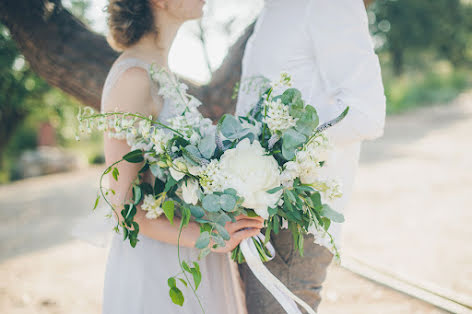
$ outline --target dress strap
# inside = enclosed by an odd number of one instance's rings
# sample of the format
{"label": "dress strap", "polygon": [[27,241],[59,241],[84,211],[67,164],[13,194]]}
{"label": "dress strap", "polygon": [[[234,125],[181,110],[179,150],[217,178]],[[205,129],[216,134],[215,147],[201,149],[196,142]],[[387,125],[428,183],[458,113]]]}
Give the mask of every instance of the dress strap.
{"label": "dress strap", "polygon": [[[132,57],[128,57],[121,60],[117,62],[112,66],[106,79],[103,87],[101,99],[101,112],[103,112],[104,103],[107,96],[111,89],[118,80],[121,75],[128,69],[133,67],[137,67],[142,68],[146,70],[150,79],[150,64],[140,59]],[[158,102],[157,85],[152,81],[151,88],[151,94],[154,101],[156,103]]]}

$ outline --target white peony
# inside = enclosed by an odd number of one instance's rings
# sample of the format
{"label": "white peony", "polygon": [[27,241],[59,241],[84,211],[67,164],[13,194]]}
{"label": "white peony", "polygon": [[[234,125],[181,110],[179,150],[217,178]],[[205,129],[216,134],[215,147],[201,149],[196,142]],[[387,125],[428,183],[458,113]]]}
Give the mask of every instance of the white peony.
{"label": "white peony", "polygon": [[227,150],[222,156],[219,163],[221,171],[226,179],[224,183],[224,188],[232,188],[236,190],[240,196],[244,197],[244,201],[241,205],[247,208],[254,209],[257,214],[265,219],[269,218],[268,207],[275,207],[282,191],[272,194],[265,192],[280,185],[280,173],[277,161],[271,156],[265,156],[265,151],[258,141],[251,143],[247,138],[239,142],[235,148]]}
{"label": "white peony", "polygon": [[194,179],[188,179],[187,181],[182,184],[182,197],[184,201],[188,204],[196,205],[199,199],[198,198],[198,192],[199,186],[198,182]]}

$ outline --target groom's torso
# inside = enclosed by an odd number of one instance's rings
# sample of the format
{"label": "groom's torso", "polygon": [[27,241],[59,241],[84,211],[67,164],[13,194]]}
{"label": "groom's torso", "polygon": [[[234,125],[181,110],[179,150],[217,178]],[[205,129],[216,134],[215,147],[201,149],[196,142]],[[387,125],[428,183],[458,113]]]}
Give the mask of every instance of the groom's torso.
{"label": "groom's torso", "polygon": [[[327,100],[323,98],[323,88],[316,64],[315,56],[312,51],[312,45],[308,36],[305,21],[307,17],[305,9],[309,0],[295,0],[291,1],[275,0],[266,0],[266,4],[257,21],[252,35],[248,40],[242,62],[242,80],[253,76],[262,75],[272,80],[277,79],[283,70],[291,74],[293,86],[301,91],[307,103],[316,107],[318,103],[326,103]],[[253,103],[257,95],[241,91],[238,98],[237,113],[244,114],[250,109],[248,104]]]}
{"label": "groom's torso", "polygon": [[[277,79],[282,71],[288,72],[292,78],[292,86],[300,90],[306,103],[318,108],[331,105],[334,101],[327,92],[320,74],[313,48],[312,38],[308,35],[307,25],[310,21],[306,10],[309,0],[266,0],[265,6],[257,20],[253,34],[248,40],[242,62],[242,73],[241,82],[250,77],[261,75],[271,80]],[[323,171],[326,175],[340,179],[343,185],[344,195],[332,204],[336,210],[343,212],[351,193],[360,152],[360,143],[355,143],[342,147],[335,147],[332,157]],[[253,92],[240,88],[236,109],[236,114],[245,115],[257,101],[258,95]],[[330,230],[337,243],[340,244],[341,224],[332,223]],[[320,123],[326,122],[330,117],[322,117],[323,110],[319,110]]]}

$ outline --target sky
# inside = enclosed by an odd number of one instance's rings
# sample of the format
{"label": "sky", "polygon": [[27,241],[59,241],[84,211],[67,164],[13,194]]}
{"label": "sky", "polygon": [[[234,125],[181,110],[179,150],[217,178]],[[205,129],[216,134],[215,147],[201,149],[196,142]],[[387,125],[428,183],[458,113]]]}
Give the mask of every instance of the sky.
{"label": "sky", "polygon": [[[263,0],[208,0],[204,8],[204,14],[202,21],[205,31],[206,45],[211,67],[213,71],[218,68],[227,53],[228,49],[236,40],[241,34],[247,25],[254,21],[263,6]],[[204,51],[202,43],[197,36],[198,32],[198,21],[190,21],[185,23],[179,31],[171,49],[169,57],[169,66],[172,71],[197,82],[204,83],[210,80],[211,76],[207,63],[204,56]],[[104,10],[108,0],[90,0],[90,6],[86,13],[86,17],[92,21],[91,28],[96,31],[105,34],[107,33],[106,18]],[[67,0],[63,3],[67,8]],[[232,24],[228,24],[231,20]]]}

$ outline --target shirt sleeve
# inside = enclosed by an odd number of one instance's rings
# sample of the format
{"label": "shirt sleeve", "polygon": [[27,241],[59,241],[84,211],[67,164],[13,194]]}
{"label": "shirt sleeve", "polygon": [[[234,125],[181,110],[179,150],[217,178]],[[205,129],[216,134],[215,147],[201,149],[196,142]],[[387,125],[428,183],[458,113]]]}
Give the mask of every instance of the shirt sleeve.
{"label": "shirt sleeve", "polygon": [[320,116],[326,118],[325,122],[336,117],[349,105],[349,111],[346,117],[340,122],[326,131],[326,133],[334,145],[345,145],[355,141],[375,139],[383,135],[384,131],[386,108],[386,102],[379,61],[374,49],[373,43],[369,32],[367,14],[362,0],[310,0],[307,8],[305,24],[307,28],[310,44],[326,91],[334,101],[329,104],[318,104],[317,108]]}

